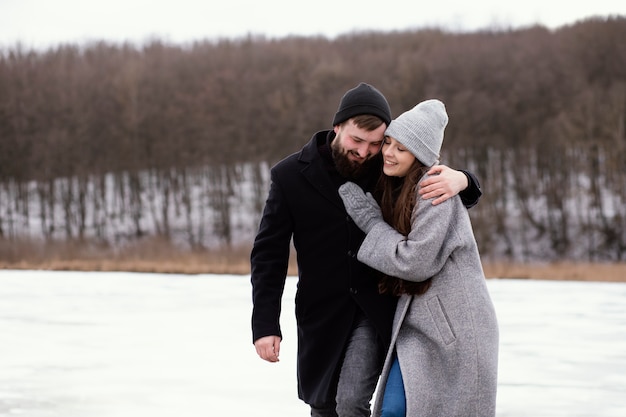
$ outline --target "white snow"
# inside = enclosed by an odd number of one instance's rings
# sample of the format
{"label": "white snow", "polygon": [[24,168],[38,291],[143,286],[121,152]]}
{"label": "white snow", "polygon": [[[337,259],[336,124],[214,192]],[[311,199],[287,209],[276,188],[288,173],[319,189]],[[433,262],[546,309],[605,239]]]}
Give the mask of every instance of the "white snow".
{"label": "white snow", "polygon": [[[288,279],[283,302],[281,360],[277,365],[264,362],[257,357],[252,344],[250,326],[251,290],[248,276],[202,275],[197,276],[92,272],[4,271],[0,271],[0,416],[63,417],[268,416],[308,417],[310,409],[297,399],[295,361],[294,277]],[[498,417],[622,417],[626,415],[626,284],[492,279],[488,282],[501,327],[500,367],[497,412]]]}

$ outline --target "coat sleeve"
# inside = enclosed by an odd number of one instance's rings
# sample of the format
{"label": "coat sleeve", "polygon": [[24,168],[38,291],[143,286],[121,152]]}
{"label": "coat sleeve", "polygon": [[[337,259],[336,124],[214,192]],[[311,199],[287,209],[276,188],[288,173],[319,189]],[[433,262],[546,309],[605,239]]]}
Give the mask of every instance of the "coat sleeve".
{"label": "coat sleeve", "polygon": [[276,179],[276,173],[272,169],[270,189],[251,254],[251,275],[253,308],[252,315],[252,325],[253,341],[265,336],[275,335],[282,337],[280,325],[281,302],[285,284],[289,260],[290,243],[293,230],[293,222],[284,193]]}
{"label": "coat sleeve", "polygon": [[467,216],[467,210],[463,207],[460,197],[456,196],[434,207],[429,200],[418,199],[413,215],[413,219],[411,231],[408,236],[402,235],[389,225],[383,222],[378,224],[368,233],[359,250],[358,259],[362,262],[388,275],[411,281],[423,281],[436,275],[442,268],[454,250],[463,244],[462,238],[456,231],[456,219],[460,216]]}
{"label": "coat sleeve", "polygon": [[464,205],[468,209],[476,205],[482,195],[482,192],[480,184],[476,176],[472,173],[468,171],[461,170],[466,176],[468,180],[468,187],[464,190],[459,193],[459,194]]}

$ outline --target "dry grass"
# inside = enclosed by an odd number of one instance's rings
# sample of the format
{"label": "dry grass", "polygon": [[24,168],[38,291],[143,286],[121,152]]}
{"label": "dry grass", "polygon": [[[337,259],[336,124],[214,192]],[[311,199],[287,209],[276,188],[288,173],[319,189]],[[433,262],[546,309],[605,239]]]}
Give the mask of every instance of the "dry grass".
{"label": "dry grass", "polygon": [[[156,239],[146,239],[140,242],[119,249],[87,242],[66,242],[0,241],[0,269],[102,271],[121,271],[155,273],[190,274],[250,274],[249,256],[251,251],[249,246],[212,249],[183,250],[174,246],[167,242]],[[295,274],[295,264],[288,272]]]}
{"label": "dry grass", "polygon": [[[230,274],[245,275],[250,273],[249,256],[250,246],[207,250],[183,251],[163,241],[149,239],[121,249],[81,242],[46,243],[26,241],[0,241],[0,269],[57,270],[102,271],[117,271],[188,274]],[[501,278],[590,281],[626,282],[626,263],[590,263],[557,262],[553,263],[484,263],[486,278]],[[291,260],[289,275],[295,275],[297,271],[294,258]]]}
{"label": "dry grass", "polygon": [[594,263],[572,262],[555,262],[553,263],[534,263],[530,264],[508,263],[490,263],[484,265],[485,273],[488,278],[507,278],[528,279],[551,280],[594,281],[617,282],[626,282],[626,263]]}

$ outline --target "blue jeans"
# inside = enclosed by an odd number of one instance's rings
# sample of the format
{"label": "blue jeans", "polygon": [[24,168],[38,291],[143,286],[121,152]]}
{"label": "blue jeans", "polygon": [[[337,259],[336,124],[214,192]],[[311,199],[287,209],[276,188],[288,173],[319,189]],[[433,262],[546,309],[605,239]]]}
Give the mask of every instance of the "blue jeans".
{"label": "blue jeans", "polygon": [[397,356],[396,355],[393,362],[386,382],[381,413],[381,417],[406,417],[406,401],[403,380]]}
{"label": "blue jeans", "polygon": [[311,417],[367,417],[371,415],[370,404],[382,366],[383,352],[377,339],[377,335],[374,327],[364,315],[360,314],[355,320],[352,333],[347,344],[346,350],[338,381],[335,403],[322,406],[311,405]]}

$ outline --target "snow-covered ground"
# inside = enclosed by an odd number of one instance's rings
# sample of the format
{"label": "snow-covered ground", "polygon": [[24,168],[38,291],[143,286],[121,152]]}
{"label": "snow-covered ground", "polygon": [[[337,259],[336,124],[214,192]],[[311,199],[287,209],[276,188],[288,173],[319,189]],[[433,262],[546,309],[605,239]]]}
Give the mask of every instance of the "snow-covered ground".
{"label": "snow-covered ground", "polygon": [[[295,368],[295,329],[293,297],[296,278],[287,279],[282,320],[284,336],[279,364],[269,364],[258,359],[252,345],[250,328],[251,294],[248,276],[203,275],[197,276],[113,273],[19,271],[0,271],[0,416],[55,417],[205,417],[209,416],[302,417],[309,415],[308,407],[297,399]],[[626,284],[515,280],[488,280],[488,284],[497,310],[501,329],[500,371],[497,411],[498,417],[626,417]]]}

